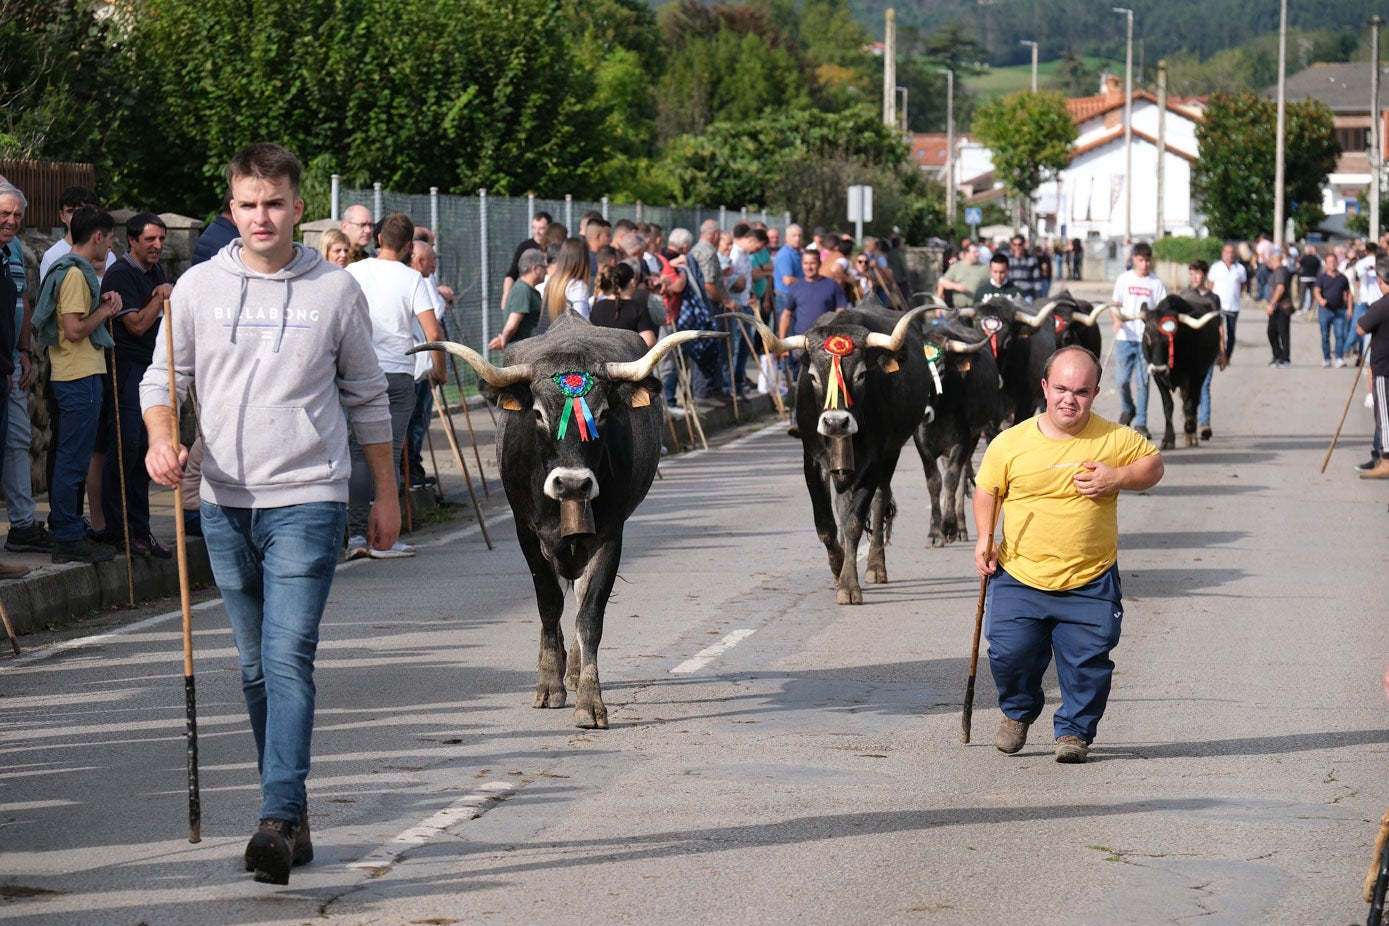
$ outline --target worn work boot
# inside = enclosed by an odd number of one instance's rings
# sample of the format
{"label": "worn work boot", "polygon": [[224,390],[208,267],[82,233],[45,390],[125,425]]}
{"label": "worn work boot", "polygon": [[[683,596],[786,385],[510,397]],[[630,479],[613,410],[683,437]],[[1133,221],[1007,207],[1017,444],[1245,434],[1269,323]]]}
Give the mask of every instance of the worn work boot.
{"label": "worn work boot", "polygon": [[[292,855],[292,866],[297,867],[311,862],[314,856],[307,810],[301,812],[299,825],[293,840]],[[255,870],[248,846],[244,869],[249,872]]]}
{"label": "worn work boot", "polygon": [[1374,467],[1359,474],[1359,478],[1364,479],[1389,479],[1389,458],[1381,456]]}
{"label": "worn work boot", "polygon": [[1012,755],[1021,750],[1025,744],[1030,724],[1025,722],[1013,720],[1005,716],[1000,723],[995,739],[995,745],[998,750],[1006,754]]}
{"label": "worn work boot", "polygon": [[1086,763],[1088,756],[1088,746],[1079,737],[1072,735],[1063,735],[1056,740],[1056,749],[1055,758],[1058,763],[1077,764]]}
{"label": "worn work boot", "polygon": [[272,819],[262,819],[256,832],[249,841],[245,851],[245,869],[252,872],[257,882],[285,885],[289,884],[289,876],[293,863],[298,826],[290,821]]}

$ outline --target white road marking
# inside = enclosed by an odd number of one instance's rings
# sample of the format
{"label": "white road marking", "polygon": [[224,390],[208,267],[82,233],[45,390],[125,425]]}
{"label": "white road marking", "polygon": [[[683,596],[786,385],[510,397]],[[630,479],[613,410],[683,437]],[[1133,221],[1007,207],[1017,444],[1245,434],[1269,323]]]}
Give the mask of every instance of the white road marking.
{"label": "white road marking", "polygon": [[743,628],[731,632],[715,643],[670,670],[671,674],[692,674],[702,669],[719,656],[731,649],[739,643],[756,632],[756,628]]}
{"label": "white road marking", "polygon": [[476,819],[513,794],[516,786],[507,782],[490,782],[413,826],[401,832],[387,842],[348,866],[350,868],[368,870],[377,875],[394,866],[403,854],[411,848],[424,844],[459,822]]}

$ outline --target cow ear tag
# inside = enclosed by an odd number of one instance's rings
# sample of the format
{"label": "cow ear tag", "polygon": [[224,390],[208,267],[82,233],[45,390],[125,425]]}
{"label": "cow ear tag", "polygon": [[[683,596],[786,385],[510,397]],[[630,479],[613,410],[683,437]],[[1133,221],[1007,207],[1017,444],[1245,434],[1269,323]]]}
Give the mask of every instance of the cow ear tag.
{"label": "cow ear tag", "polygon": [[636,408],[649,406],[651,403],[650,395],[645,388],[639,387],[634,390],[630,402],[630,407]]}
{"label": "cow ear tag", "polygon": [[569,371],[555,374],[551,379],[566,398],[556,436],[556,440],[563,440],[566,435],[571,417],[575,420],[581,442],[599,438],[594,417],[584,397],[592,391],[596,380],[591,373],[580,371]]}
{"label": "cow ear tag", "polygon": [[894,357],[887,357],[881,365],[881,369],[887,373],[896,373],[901,367]]}
{"label": "cow ear tag", "polygon": [[842,357],[852,353],[854,349],[854,341],[848,336],[835,334],[827,337],[821,348],[831,355],[832,371],[827,384],[824,409],[839,409],[839,400],[842,393],[845,408],[852,407],[852,401],[843,378],[841,363]]}
{"label": "cow ear tag", "polygon": [[929,342],[924,345],[924,353],[936,390],[937,394],[943,394],[943,385],[938,366],[941,355],[941,351],[938,345]]}
{"label": "cow ear tag", "polygon": [[522,403],[516,398],[509,394],[505,394],[500,401],[500,405],[502,409],[512,411],[524,411]]}

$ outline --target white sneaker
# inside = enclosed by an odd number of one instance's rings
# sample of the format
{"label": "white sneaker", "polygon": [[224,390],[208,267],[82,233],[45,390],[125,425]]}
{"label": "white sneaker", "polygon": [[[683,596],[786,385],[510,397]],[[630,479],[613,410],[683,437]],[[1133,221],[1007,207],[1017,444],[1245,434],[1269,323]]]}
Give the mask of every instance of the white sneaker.
{"label": "white sneaker", "polygon": [[1366,394],[1364,401],[1364,406],[1365,408],[1373,410],[1374,405],[1373,394]]}
{"label": "white sneaker", "polygon": [[1345,359],[1338,357],[1333,361],[1333,366],[1336,368],[1344,368],[1346,365]]}
{"label": "white sneaker", "polygon": [[1324,359],[1322,363],[1322,368],[1329,368],[1332,366],[1332,362],[1330,360]]}
{"label": "white sneaker", "polygon": [[348,539],[345,559],[348,561],[363,558],[369,557],[369,548],[366,539],[361,536],[353,536]]}
{"label": "white sneaker", "polygon": [[667,405],[667,412],[670,417],[674,419],[683,419],[687,414],[684,408],[677,406],[671,406]]}
{"label": "white sneaker", "polygon": [[374,548],[368,548],[368,555],[374,559],[386,559],[412,557],[417,554],[413,546],[397,541],[389,550],[378,550]]}

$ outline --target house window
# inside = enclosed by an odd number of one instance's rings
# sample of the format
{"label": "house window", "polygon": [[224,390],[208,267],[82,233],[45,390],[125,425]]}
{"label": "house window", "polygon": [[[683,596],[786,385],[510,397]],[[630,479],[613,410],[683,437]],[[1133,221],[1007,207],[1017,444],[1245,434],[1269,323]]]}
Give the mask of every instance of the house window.
{"label": "house window", "polygon": [[1356,152],[1365,151],[1368,147],[1368,127],[1342,127],[1335,129],[1335,138],[1342,151],[1349,152]]}

